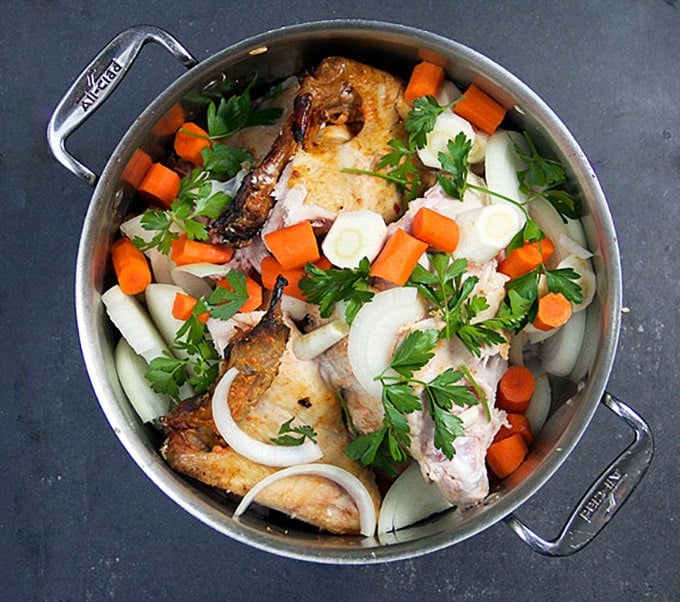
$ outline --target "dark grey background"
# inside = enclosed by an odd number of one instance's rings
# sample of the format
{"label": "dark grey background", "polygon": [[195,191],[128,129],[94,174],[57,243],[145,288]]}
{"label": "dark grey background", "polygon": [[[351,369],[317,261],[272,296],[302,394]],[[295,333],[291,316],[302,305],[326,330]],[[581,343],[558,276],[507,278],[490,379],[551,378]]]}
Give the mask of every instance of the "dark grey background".
{"label": "dark grey background", "polygon": [[[163,1],[61,1],[4,2],[0,24],[0,121],[1,232],[0,236],[2,353],[0,532],[1,598],[6,600],[279,599],[549,599],[677,599],[679,590],[678,473],[678,245],[680,186],[680,10],[661,0],[451,2],[390,0],[342,2],[250,0],[246,2]],[[280,559],[226,539],[192,518],[156,489],[127,456],[107,424],[92,393],[79,352],[73,310],[74,266],[79,234],[91,190],[56,164],[47,153],[44,132],[49,113],[76,74],[111,37],[133,23],[152,23],[173,32],[200,60],[242,38],[278,26],[316,19],[351,17],[377,18],[424,28],[462,42],[493,58],[533,87],[564,120],[594,164],[608,199],[619,234],[625,282],[623,328],[609,388],[645,416],[656,435],[657,453],[646,480],[598,539],[574,557],[559,560],[536,556],[502,523],[448,550],[418,559],[381,566],[331,567]],[[547,535],[553,535],[591,480],[630,441],[630,432],[601,407],[578,447],[553,479],[519,511],[520,517]],[[70,142],[72,152],[100,171],[122,133],[148,102],[183,70],[157,47],[146,47],[131,74],[107,104]]]}

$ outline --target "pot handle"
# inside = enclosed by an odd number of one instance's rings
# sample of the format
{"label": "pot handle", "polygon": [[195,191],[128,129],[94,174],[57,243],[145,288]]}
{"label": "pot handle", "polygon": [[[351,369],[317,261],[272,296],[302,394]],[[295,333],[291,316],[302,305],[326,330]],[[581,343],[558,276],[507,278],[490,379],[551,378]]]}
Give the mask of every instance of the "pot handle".
{"label": "pot handle", "polygon": [[57,105],[48,124],[47,137],[50,150],[58,161],[71,172],[91,185],[96,183],[97,175],[67,152],[64,143],[69,135],[81,125],[107,99],[123,78],[133,63],[142,47],[148,42],[155,42],[164,48],[189,69],[199,62],[171,34],[155,26],[140,25],[126,29],[109,42],[80,74]]}
{"label": "pot handle", "polygon": [[638,484],[646,472],[651,462],[654,450],[654,444],[651,432],[645,421],[628,406],[606,391],[601,402],[630,426],[635,431],[635,440],[598,478],[576,506],[571,516],[556,539],[547,542],[512,514],[504,520],[518,536],[536,552],[549,556],[565,556],[573,554],[592,541],[620,508]]}

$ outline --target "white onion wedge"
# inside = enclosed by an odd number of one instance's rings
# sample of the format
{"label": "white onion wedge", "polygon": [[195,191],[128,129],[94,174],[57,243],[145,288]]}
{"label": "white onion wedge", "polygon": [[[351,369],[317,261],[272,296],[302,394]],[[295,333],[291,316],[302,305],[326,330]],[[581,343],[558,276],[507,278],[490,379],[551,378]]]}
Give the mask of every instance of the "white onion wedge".
{"label": "white onion wedge", "polygon": [[174,283],[186,291],[186,293],[196,298],[205,297],[205,298],[209,297],[212,291],[211,287],[201,278],[183,269],[186,266],[179,266],[181,267],[176,267],[171,270],[171,277]]}
{"label": "white onion wedge", "polygon": [[143,213],[127,220],[120,225],[120,230],[122,234],[131,240],[137,238],[141,238],[145,242],[149,243],[156,233],[155,231],[143,228],[142,223]]}
{"label": "white onion wedge", "polygon": [[217,279],[226,276],[232,268],[227,264],[199,263],[176,266],[177,270],[193,275],[199,278],[212,278]]}
{"label": "white onion wedge", "polygon": [[114,285],[102,295],[102,301],[111,320],[136,353],[141,356],[148,362],[163,355],[163,352],[168,350],[165,342],[147,312],[135,297],[124,294],[118,285]]}
{"label": "white onion wedge", "polygon": [[458,87],[450,80],[444,80],[438,92],[435,97],[440,106],[448,105],[462,96],[462,93]]}
{"label": "white onion wedge", "polygon": [[554,335],[541,344],[541,359],[546,372],[553,375],[566,377],[572,372],[582,348],[586,321],[586,312],[578,312],[573,314],[567,323],[562,326]]}
{"label": "white onion wedge", "polygon": [[494,257],[509,244],[512,239],[522,227],[524,223],[520,217],[520,211],[509,203],[494,204],[462,213],[456,218],[459,228],[459,243],[452,255],[457,258],[465,257],[479,264],[485,263]]}
{"label": "white onion wedge", "polygon": [[413,463],[399,476],[391,486],[384,498],[381,507],[378,522],[378,535],[407,527],[436,513],[441,512],[453,506],[442,494],[436,485],[425,480],[417,463]]}
{"label": "white onion wedge", "polygon": [[536,198],[529,205],[528,210],[531,217],[539,226],[544,233],[553,243],[555,247],[555,251],[549,263],[555,265],[572,252],[569,248],[569,244],[565,245],[563,238],[566,236],[583,248],[587,247],[587,243],[584,231],[578,220],[568,220],[565,225],[560,216],[551,204],[543,198]]}
{"label": "white onion wedge", "polygon": [[596,279],[590,259],[583,259],[571,254],[564,258],[557,266],[558,269],[567,268],[572,268],[580,277],[574,282],[580,286],[583,298],[580,304],[573,304],[573,312],[579,312],[587,308],[594,298],[596,291]]}
{"label": "white onion wedge", "polygon": [[333,465],[325,464],[305,464],[283,469],[272,474],[258,482],[243,498],[235,510],[232,517],[237,518],[242,515],[260,492],[275,482],[290,477],[304,475],[311,475],[320,476],[333,481],[342,487],[353,499],[358,509],[360,520],[360,531],[362,535],[369,537],[374,535],[376,524],[376,515],[374,503],[367,489],[358,478],[344,469]]}
{"label": "white onion wedge", "polygon": [[468,121],[451,111],[445,111],[437,116],[434,126],[431,132],[427,134],[426,145],[417,151],[418,156],[424,165],[431,168],[441,169],[441,164],[438,157],[438,153],[442,152],[447,153],[447,142],[454,140],[459,133],[463,133],[467,139],[471,141],[474,148],[476,137],[475,132],[471,125]]}
{"label": "white onion wedge", "polygon": [[374,379],[383,372],[389,364],[395,347],[398,331],[404,324],[418,320],[426,314],[426,308],[415,288],[399,287],[377,293],[370,302],[364,304],[355,317],[350,328],[348,344],[348,353],[350,365],[357,380],[366,391],[373,396],[380,397],[382,392],[382,385]]}
{"label": "white onion wedge", "polygon": [[[488,189],[521,204],[527,203],[527,196],[519,188],[520,184],[516,172],[526,169],[526,165],[515,150],[515,144],[527,149],[522,135],[517,132],[510,132],[503,130],[497,130],[489,139],[486,146],[485,161],[485,176]],[[507,203],[507,202],[491,194],[491,203]],[[513,205],[514,209],[520,214],[523,226],[526,218],[519,208]]]}
{"label": "white onion wedge", "polygon": [[[177,331],[183,326],[184,322],[174,317],[172,313],[172,310],[177,293],[181,293],[185,294],[184,290],[176,285],[152,283],[148,285],[145,291],[145,296],[148,310],[157,328],[168,345],[174,345]],[[185,350],[175,349],[175,356],[185,359],[188,355]]]}
{"label": "white onion wedge", "polygon": [[166,414],[170,407],[171,402],[168,396],[154,392],[145,376],[149,368],[147,363],[141,356],[137,355],[124,338],[120,338],[115,350],[115,364],[119,380],[124,391],[136,413],[144,423],[152,421]]}
{"label": "white onion wedge", "polygon": [[255,439],[240,429],[234,420],[227,400],[232,383],[238,374],[237,368],[230,368],[216,385],[211,402],[213,419],[216,427],[223,439],[234,451],[255,462],[269,466],[283,467],[314,462],[323,456],[321,449],[318,445],[308,440],[301,445],[292,447],[288,447],[264,443]]}
{"label": "white onion wedge", "polygon": [[534,360],[528,363],[527,366],[534,376],[535,380],[535,390],[525,415],[530,424],[533,436],[537,437],[546,422],[549,413],[551,402],[551,389],[549,379],[547,374],[540,363]]}
{"label": "white onion wedge", "polygon": [[283,294],[281,301],[281,308],[284,313],[290,316],[293,320],[300,321],[304,319],[309,314],[309,305],[304,301],[296,298],[289,295]]}
{"label": "white onion wedge", "polygon": [[316,329],[295,338],[293,342],[293,350],[296,357],[301,360],[310,360],[315,358],[343,339],[349,333],[349,327],[344,321],[338,320],[333,320]]}
{"label": "white onion wedge", "polygon": [[524,349],[527,343],[527,336],[522,330],[518,333],[514,333],[510,338],[509,345],[508,360],[511,365],[524,365]]}
{"label": "white onion wedge", "polygon": [[479,163],[485,160],[486,150],[490,136],[483,132],[478,130],[476,133],[476,137],[469,154],[468,155],[468,162],[472,164]]}
{"label": "white onion wedge", "polygon": [[370,263],[377,257],[383,245],[388,230],[381,215],[373,211],[367,210],[341,212],[334,221],[322,244],[324,255],[334,265],[341,268],[357,268],[362,257],[367,257]]}
{"label": "white onion wedge", "polygon": [[176,267],[176,265],[169,256],[164,254],[157,249],[153,248],[146,250],[145,253],[150,261],[155,283],[168,284],[173,284],[172,275],[172,269]]}

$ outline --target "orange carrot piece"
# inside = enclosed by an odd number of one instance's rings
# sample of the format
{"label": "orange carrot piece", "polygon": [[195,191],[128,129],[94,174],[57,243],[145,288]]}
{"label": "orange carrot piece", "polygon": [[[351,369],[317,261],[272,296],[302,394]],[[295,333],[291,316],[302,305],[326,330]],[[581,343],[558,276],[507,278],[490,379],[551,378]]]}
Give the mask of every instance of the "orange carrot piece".
{"label": "orange carrot piece", "polygon": [[[254,311],[261,306],[263,298],[262,286],[250,277],[246,275],[246,289],[248,293],[248,298],[244,304],[238,311],[244,313]],[[216,285],[233,291],[233,287],[225,277],[217,281]]]}
{"label": "orange carrot piece", "polygon": [[317,261],[320,257],[318,244],[310,221],[307,220],[269,233],[264,236],[266,246],[285,270],[303,267],[306,263]]}
{"label": "orange carrot piece", "polygon": [[138,188],[138,193],[145,202],[151,205],[157,205],[167,209],[169,208],[179,192],[180,178],[178,174],[160,163],[153,163],[147,172]]}
{"label": "orange carrot piece", "polygon": [[543,263],[546,263],[550,257],[551,257],[555,250],[554,244],[549,238],[544,238],[537,242],[530,243],[528,244],[535,245],[537,249],[541,252],[542,258]]}
{"label": "orange carrot piece", "polygon": [[514,249],[508,253],[504,260],[498,265],[498,271],[508,276],[512,279],[525,275],[535,269],[543,263],[543,256],[537,246],[533,242]]}
{"label": "orange carrot piece", "polygon": [[568,299],[561,293],[549,293],[538,299],[538,311],[535,319],[533,325],[540,330],[547,331],[565,324],[570,318],[572,314],[572,306]]}
{"label": "orange carrot piece", "polygon": [[165,114],[161,116],[152,129],[152,134],[156,136],[172,136],[180,128],[185,119],[184,108],[178,103],[168,109],[168,110]]}
{"label": "orange carrot piece", "polygon": [[193,122],[185,122],[175,134],[174,147],[176,154],[180,157],[198,166],[203,166],[203,158],[201,153],[203,149],[211,146],[211,142],[208,138],[208,132]]}
{"label": "orange carrot piece", "polygon": [[508,413],[506,417],[507,421],[510,423],[510,427],[503,426],[494,437],[493,444],[512,435],[517,433],[521,435],[528,447],[533,442],[533,436],[530,424],[525,415],[517,413]]}
{"label": "orange carrot piece", "polygon": [[499,408],[511,413],[518,413],[523,414],[528,407],[534,392],[535,386],[535,379],[532,373],[524,366],[517,365],[510,366],[502,376],[498,384],[496,406]]}
{"label": "orange carrot piece", "polygon": [[380,253],[371,266],[371,276],[382,278],[400,286],[404,285],[408,279],[422,254],[427,250],[428,244],[412,236],[399,227],[392,236],[388,239]]}
{"label": "orange carrot piece", "polygon": [[459,238],[459,229],[457,224],[454,220],[426,207],[422,207],[416,214],[413,220],[412,227],[413,235],[438,250],[450,253],[454,251],[458,244]]}
{"label": "orange carrot piece", "polygon": [[[193,309],[198,300],[191,296],[177,292],[173,303],[172,312],[173,317],[179,320],[186,321],[191,317]],[[202,323],[206,322],[210,315],[209,312],[205,312],[197,316]]]}
{"label": "orange carrot piece", "polygon": [[442,67],[433,63],[423,61],[414,67],[404,93],[404,98],[408,104],[412,105],[415,99],[422,96],[435,96],[439,90],[444,78],[444,71]]}
{"label": "orange carrot piece", "polygon": [[171,259],[179,266],[197,263],[203,263],[224,264],[232,259],[234,251],[231,247],[222,247],[199,241],[189,240],[185,233],[172,241],[171,254]]}
{"label": "orange carrot piece", "polygon": [[297,268],[289,270],[284,269],[272,256],[266,256],[261,263],[261,276],[263,287],[268,290],[273,290],[277,279],[278,275],[283,275],[288,282],[282,291],[286,294],[299,299],[304,300],[304,296],[299,286],[299,281],[305,273],[304,268]]}
{"label": "orange carrot piece", "polygon": [[[306,300],[304,295],[299,286],[299,281],[306,273],[304,268],[296,268],[289,270],[284,269],[272,256],[266,256],[261,263],[261,278],[263,287],[268,290],[273,290],[275,286],[277,275],[283,275],[289,283],[282,290],[286,294],[301,300]],[[327,270],[333,266],[327,258],[322,257],[314,263],[319,269]]]}
{"label": "orange carrot piece", "polygon": [[151,167],[153,162],[150,156],[145,152],[140,149],[136,149],[128,162],[121,175],[121,179],[135,189],[139,189],[138,188]]}
{"label": "orange carrot piece", "polygon": [[519,467],[528,453],[528,448],[521,434],[517,433],[492,444],[487,451],[486,460],[489,467],[497,477],[502,478],[507,477]]}
{"label": "orange carrot piece", "polygon": [[152,279],[151,272],[146,258],[142,252],[127,238],[122,238],[113,243],[111,250],[113,266],[115,271],[120,288],[122,292],[128,295],[132,295],[142,292],[150,284]]}
{"label": "orange carrot piece", "polygon": [[464,94],[462,100],[455,104],[453,108],[454,112],[467,120],[482,131],[490,135],[494,133],[502,121],[507,111],[499,104],[474,84],[471,84]]}

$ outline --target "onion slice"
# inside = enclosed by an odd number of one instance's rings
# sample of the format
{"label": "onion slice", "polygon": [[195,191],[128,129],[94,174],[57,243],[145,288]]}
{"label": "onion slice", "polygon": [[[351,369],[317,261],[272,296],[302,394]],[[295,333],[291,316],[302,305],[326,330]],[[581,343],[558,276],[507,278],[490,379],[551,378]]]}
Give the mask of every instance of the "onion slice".
{"label": "onion slice", "polygon": [[560,327],[554,335],[541,344],[541,357],[544,369],[549,374],[565,377],[571,373],[582,350],[586,321],[586,312],[575,312],[567,323]]}
{"label": "onion slice", "polygon": [[235,451],[245,457],[257,463],[269,466],[283,467],[312,462],[320,459],[323,455],[319,446],[311,441],[307,441],[300,446],[288,447],[264,443],[253,438],[238,427],[232,416],[228,402],[228,396],[231,385],[239,372],[236,368],[230,368],[220,380],[215,388],[211,401],[213,418],[218,431],[227,444]]}
{"label": "onion slice", "polygon": [[291,466],[271,474],[260,481],[244,496],[234,512],[233,517],[237,518],[246,511],[249,505],[260,492],[275,482],[289,477],[303,475],[314,475],[328,478],[344,488],[353,499],[359,512],[360,522],[360,531],[362,535],[369,537],[375,535],[376,515],[374,503],[368,491],[362,482],[355,476],[346,470],[330,464],[305,464],[303,465]]}
{"label": "onion slice", "polygon": [[363,305],[355,317],[349,332],[348,349],[349,363],[356,378],[367,393],[379,398],[382,393],[382,384],[374,379],[385,370],[390,362],[400,328],[405,324],[416,321],[425,315],[426,308],[416,289],[411,287],[398,287],[377,293],[372,300]]}
{"label": "onion slice", "polygon": [[532,434],[535,439],[538,436],[544,425],[548,417],[551,404],[551,388],[549,380],[544,368],[536,359],[526,365],[535,377],[535,387],[533,395],[525,415],[530,424]]}
{"label": "onion slice", "polygon": [[383,534],[409,526],[432,515],[443,511],[454,506],[442,494],[436,484],[427,482],[423,477],[418,463],[413,463],[399,476],[389,489],[382,503],[378,523],[378,534]]}

